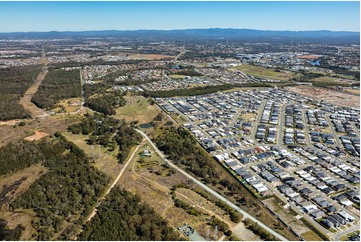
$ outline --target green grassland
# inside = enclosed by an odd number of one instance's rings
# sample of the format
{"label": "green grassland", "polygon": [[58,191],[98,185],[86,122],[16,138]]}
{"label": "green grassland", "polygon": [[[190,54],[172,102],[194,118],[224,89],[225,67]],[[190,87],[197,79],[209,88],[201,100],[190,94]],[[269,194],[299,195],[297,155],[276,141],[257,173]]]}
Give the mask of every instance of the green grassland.
{"label": "green grassland", "polygon": [[243,65],[233,67],[233,69],[239,70],[247,74],[258,77],[264,78],[277,79],[275,80],[287,81],[294,76],[294,73],[290,72],[288,73],[278,72],[272,69],[268,69],[261,67],[247,64],[243,64]]}
{"label": "green grassland", "polygon": [[123,119],[123,118],[128,122],[134,121],[138,119],[139,123],[144,123],[151,122],[154,118],[160,111],[156,108],[156,105],[150,105],[147,98],[146,98],[142,96],[128,96],[130,95],[123,97],[126,101],[126,105],[117,109],[116,110],[116,115],[113,116],[118,119]]}
{"label": "green grassland", "polygon": [[173,74],[174,75],[169,75],[170,78],[175,79],[182,79],[186,77],[187,76],[183,75]]}
{"label": "green grassland", "polygon": [[323,77],[319,77],[317,78],[311,79],[311,81],[316,82],[338,82],[339,78],[324,76]]}

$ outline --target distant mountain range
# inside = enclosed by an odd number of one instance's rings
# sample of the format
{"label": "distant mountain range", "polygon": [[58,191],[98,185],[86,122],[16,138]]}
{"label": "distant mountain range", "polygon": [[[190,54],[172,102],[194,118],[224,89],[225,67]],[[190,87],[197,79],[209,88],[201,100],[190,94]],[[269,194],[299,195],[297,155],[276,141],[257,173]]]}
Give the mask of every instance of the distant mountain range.
{"label": "distant mountain range", "polygon": [[195,29],[173,30],[120,30],[87,31],[64,31],[60,32],[56,31],[46,32],[24,32],[0,33],[0,39],[23,38],[80,38],[103,37],[126,38],[137,38],[159,40],[215,40],[219,39],[232,40],[250,40],[254,39],[261,40],[288,40],[292,39],[305,40],[319,40],[338,41],[342,40],[352,42],[359,43],[360,39],[360,32],[338,31],[329,31],[325,30],[313,31],[274,31],[266,30],[219,28],[212,28],[210,29]]}

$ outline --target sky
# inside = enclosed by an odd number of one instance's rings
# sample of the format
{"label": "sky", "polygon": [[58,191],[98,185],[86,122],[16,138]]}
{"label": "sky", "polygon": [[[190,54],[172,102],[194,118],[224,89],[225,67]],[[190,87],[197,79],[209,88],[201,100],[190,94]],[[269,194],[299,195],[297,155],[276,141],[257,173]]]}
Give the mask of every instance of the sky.
{"label": "sky", "polygon": [[295,31],[310,30],[360,31],[360,1],[345,2],[260,2],[254,2],[0,2],[0,32],[57,31],[115,30],[127,30],[150,29],[162,30],[177,29],[212,28],[241,28],[265,30],[291,30]]}

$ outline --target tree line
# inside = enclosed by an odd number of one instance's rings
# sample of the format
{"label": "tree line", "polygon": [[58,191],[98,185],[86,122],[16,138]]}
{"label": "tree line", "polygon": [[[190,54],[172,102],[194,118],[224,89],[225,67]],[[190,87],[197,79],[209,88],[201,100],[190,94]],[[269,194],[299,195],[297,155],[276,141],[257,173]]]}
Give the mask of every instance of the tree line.
{"label": "tree line", "polygon": [[48,145],[42,141],[38,143],[34,142],[20,141],[15,143],[10,143],[7,145],[0,148],[0,175],[6,175],[17,171],[22,170],[35,164],[44,162],[48,156],[40,151]]}
{"label": "tree line", "polygon": [[142,136],[138,133],[132,128],[128,126],[125,122],[121,122],[123,123],[118,127],[117,132],[115,136],[115,140],[117,143],[119,147],[119,151],[117,156],[119,163],[123,163],[128,156],[132,147],[142,141]]}
{"label": "tree line", "polygon": [[147,97],[147,96],[158,97],[164,97],[181,96],[185,96],[202,95],[230,89],[234,88],[234,86],[230,84],[226,84],[222,85],[210,86],[200,87],[196,87],[188,89],[178,89],[163,91],[146,91],[144,95]]}
{"label": "tree line", "polygon": [[267,231],[263,228],[261,227],[256,223],[247,218],[243,221],[247,229],[249,229],[256,234],[259,235],[262,240],[267,241],[278,241],[278,239],[273,235]]}
{"label": "tree line", "polygon": [[108,93],[91,97],[86,99],[85,103],[85,107],[86,106],[98,112],[102,113],[106,115],[115,115],[116,113],[115,108],[117,108],[125,105],[126,103],[125,99],[119,94],[121,93],[114,92],[110,92],[112,93]]}
{"label": "tree line", "polygon": [[0,68],[0,120],[6,120],[28,118],[31,116],[19,103],[20,98],[22,97],[28,88],[29,88],[40,71],[40,68],[37,66],[29,66],[25,67],[18,67]]}

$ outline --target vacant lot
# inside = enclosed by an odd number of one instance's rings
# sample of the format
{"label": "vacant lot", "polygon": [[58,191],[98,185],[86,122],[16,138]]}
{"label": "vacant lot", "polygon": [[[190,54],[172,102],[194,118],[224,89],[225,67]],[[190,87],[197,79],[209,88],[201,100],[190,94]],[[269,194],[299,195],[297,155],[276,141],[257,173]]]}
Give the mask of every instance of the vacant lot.
{"label": "vacant lot", "polygon": [[321,241],[322,239],[318,236],[306,226],[297,219],[295,217],[296,215],[281,206],[283,205],[273,198],[268,199],[263,201],[270,209],[278,214],[283,220],[284,221],[296,231],[303,236],[307,236],[304,238],[307,240],[317,241]]}
{"label": "vacant lot", "polygon": [[360,90],[358,89],[347,89],[344,91],[351,93],[351,94],[360,95]]}
{"label": "vacant lot", "polygon": [[283,81],[287,81],[291,78],[293,77],[294,73],[290,72],[289,73],[277,72],[274,70],[252,65],[247,64],[243,64],[245,65],[242,65],[234,67],[233,68],[241,71],[247,74],[258,77],[265,78],[274,79]]}
{"label": "vacant lot", "polygon": [[124,119],[128,122],[138,120],[140,124],[145,123],[151,122],[154,118],[160,112],[157,108],[155,104],[154,105],[150,105],[147,98],[146,98],[142,96],[128,96],[130,95],[123,97],[126,101],[126,105],[117,109],[116,110],[116,115],[114,115],[115,118],[120,119]]}
{"label": "vacant lot", "polygon": [[324,76],[322,77],[320,77],[312,79],[309,81],[318,82],[325,82],[336,83],[341,79],[339,78]]}
{"label": "vacant lot", "polygon": [[339,92],[335,90],[330,90],[330,89],[308,86],[296,86],[294,87],[286,87],[287,90],[307,96],[308,96],[317,100],[323,100],[331,103],[337,105],[358,108],[360,108],[360,96],[349,94],[343,92]]}
{"label": "vacant lot", "polygon": [[187,76],[183,75],[173,74],[174,75],[169,75],[170,78],[175,79],[182,79],[186,77]]}

